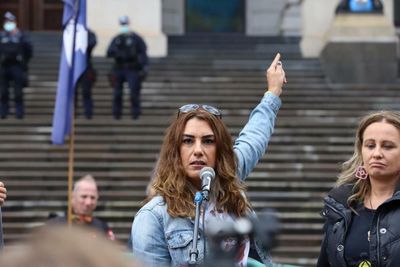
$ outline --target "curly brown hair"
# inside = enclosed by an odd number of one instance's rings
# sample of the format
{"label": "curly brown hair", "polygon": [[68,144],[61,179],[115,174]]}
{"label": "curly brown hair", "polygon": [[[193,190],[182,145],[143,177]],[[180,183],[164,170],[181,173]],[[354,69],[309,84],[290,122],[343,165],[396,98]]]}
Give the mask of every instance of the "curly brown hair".
{"label": "curly brown hair", "polygon": [[164,199],[167,205],[168,213],[173,217],[194,217],[195,213],[194,195],[196,191],[187,176],[181,160],[180,149],[182,143],[184,130],[187,122],[194,118],[206,121],[209,125],[214,133],[216,145],[216,163],[215,167],[216,177],[214,180],[212,196],[217,209],[226,212],[239,216],[243,216],[252,208],[244,193],[247,190],[245,186],[236,175],[236,161],[233,146],[232,138],[227,128],[221,119],[214,115],[200,108],[186,113],[181,113],[170,125],[166,132],[160,152],[159,158],[154,171],[154,175],[151,182],[152,192],[146,200],[149,200],[156,195],[161,195]]}

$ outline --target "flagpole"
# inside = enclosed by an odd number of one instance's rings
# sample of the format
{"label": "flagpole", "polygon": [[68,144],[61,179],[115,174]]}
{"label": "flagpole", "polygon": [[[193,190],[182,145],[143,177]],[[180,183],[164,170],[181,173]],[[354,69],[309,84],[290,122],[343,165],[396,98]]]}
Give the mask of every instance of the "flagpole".
{"label": "flagpole", "polygon": [[[74,167],[74,151],[75,129],[75,101],[71,101],[71,129],[68,148],[69,148],[68,159],[68,206],[67,221],[69,226],[72,225],[72,189],[73,185]],[[74,54],[76,42],[77,20],[79,16],[80,8],[80,0],[76,0],[75,5],[76,11],[74,21],[73,41],[72,50],[71,66],[74,66],[75,62],[75,52]],[[76,86],[73,87],[72,98],[75,94]],[[69,80],[70,83],[75,84],[71,77]],[[69,73],[73,77],[74,73],[73,71]]]}
{"label": "flagpole", "polygon": [[68,217],[67,215],[68,221],[68,225],[72,225],[72,195],[73,180],[74,170],[74,150],[75,130],[75,123],[74,108],[72,108],[71,129],[71,131],[69,141],[68,172]]}

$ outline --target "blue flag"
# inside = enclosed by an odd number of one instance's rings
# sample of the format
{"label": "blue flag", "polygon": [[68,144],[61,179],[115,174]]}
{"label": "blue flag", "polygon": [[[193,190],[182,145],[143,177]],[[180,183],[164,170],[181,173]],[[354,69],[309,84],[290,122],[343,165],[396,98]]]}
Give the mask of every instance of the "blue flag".
{"label": "blue flag", "polygon": [[52,135],[51,137],[53,144],[63,144],[65,136],[70,133],[73,113],[74,97],[74,92],[78,81],[80,77],[87,68],[87,57],[86,55],[88,39],[88,33],[86,23],[86,0],[64,0],[63,27],[63,40],[59,70],[57,92],[53,118]]}

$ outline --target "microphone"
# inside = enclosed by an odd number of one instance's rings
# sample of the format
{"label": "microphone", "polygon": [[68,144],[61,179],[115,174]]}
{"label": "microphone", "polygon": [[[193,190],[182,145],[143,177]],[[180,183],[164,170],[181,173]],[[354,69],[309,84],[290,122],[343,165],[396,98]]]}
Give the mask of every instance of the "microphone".
{"label": "microphone", "polygon": [[258,237],[258,239],[266,249],[270,250],[278,245],[277,237],[281,230],[281,224],[277,214],[276,210],[267,208],[257,213],[257,217],[252,217],[252,220],[254,228],[254,232]]}
{"label": "microphone", "polygon": [[200,172],[200,178],[202,181],[201,192],[202,190],[203,195],[205,200],[208,200],[208,195],[210,191],[211,187],[211,183],[212,181],[215,177],[215,171],[210,167],[203,167]]}
{"label": "microphone", "polygon": [[229,237],[237,237],[251,234],[254,229],[253,222],[249,218],[241,217],[234,221],[230,221],[214,218],[210,218],[210,222],[207,226],[206,233],[211,240],[218,242],[225,239]]}

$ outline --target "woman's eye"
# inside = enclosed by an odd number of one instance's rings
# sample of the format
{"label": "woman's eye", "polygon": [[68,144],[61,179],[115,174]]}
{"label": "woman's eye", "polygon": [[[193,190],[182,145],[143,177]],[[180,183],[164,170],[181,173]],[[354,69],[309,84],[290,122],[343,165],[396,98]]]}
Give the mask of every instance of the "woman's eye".
{"label": "woman's eye", "polygon": [[375,147],[375,145],[373,144],[365,144],[365,147],[371,149]]}
{"label": "woman's eye", "polygon": [[214,139],[205,139],[203,142],[206,144],[214,144],[215,143]]}
{"label": "woman's eye", "polygon": [[189,138],[185,138],[185,140],[184,138],[182,142],[185,144],[192,144],[193,142],[193,140]]}
{"label": "woman's eye", "polygon": [[383,148],[387,149],[391,149],[395,147],[392,145],[383,145]]}

